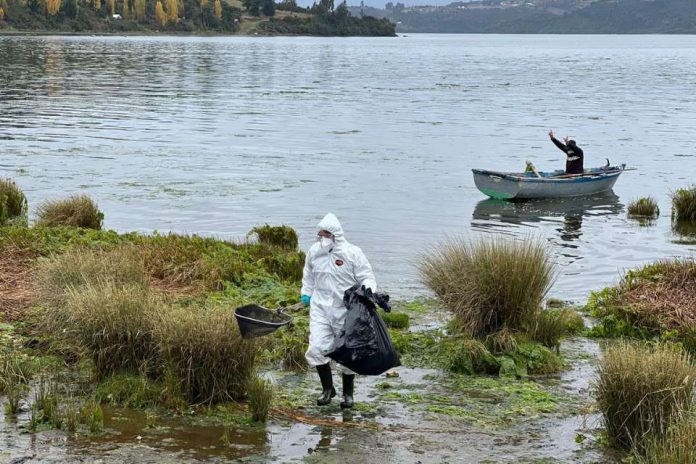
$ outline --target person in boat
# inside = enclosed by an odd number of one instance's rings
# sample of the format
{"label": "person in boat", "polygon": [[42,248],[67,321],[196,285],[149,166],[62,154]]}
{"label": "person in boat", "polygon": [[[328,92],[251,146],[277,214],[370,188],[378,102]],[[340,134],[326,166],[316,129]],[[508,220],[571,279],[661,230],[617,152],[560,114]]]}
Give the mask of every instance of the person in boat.
{"label": "person in boat", "polygon": [[549,131],[549,136],[552,142],[561,150],[566,153],[567,158],[566,161],[566,166],[565,170],[566,174],[582,174],[584,171],[583,161],[584,163],[584,155],[583,150],[578,147],[575,141],[566,136],[564,139],[564,143],[555,138],[552,130]]}
{"label": "person in boat", "polygon": [[[309,347],[305,355],[310,366],[315,366],[321,382],[322,393],[316,403],[320,406],[328,405],[336,394],[333,383],[330,359],[325,355],[333,349],[335,336],[343,330],[347,313],[343,300],[344,292],[355,284],[359,284],[376,292],[376,281],[370,264],[360,248],[346,241],[342,227],[335,215],[329,212],[317,225],[317,242],[312,246],[307,254],[303,274],[301,301],[310,308],[309,337]],[[352,408],[355,373],[337,363],[337,370],[342,373],[343,400],[340,404],[341,408]]]}

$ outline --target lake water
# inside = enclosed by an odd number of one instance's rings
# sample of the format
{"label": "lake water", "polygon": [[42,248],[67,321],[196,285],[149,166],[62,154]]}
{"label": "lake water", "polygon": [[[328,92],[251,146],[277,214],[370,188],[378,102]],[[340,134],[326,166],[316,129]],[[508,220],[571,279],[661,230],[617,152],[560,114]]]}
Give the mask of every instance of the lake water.
{"label": "lake water", "polygon": [[[562,270],[551,294],[580,301],[589,291],[612,283],[623,269],[659,258],[693,254],[694,241],[671,232],[669,192],[696,181],[696,36],[570,36],[414,35],[395,38],[0,37],[0,176],[15,177],[33,204],[83,190],[97,199],[105,213],[105,227],[121,230],[193,232],[238,240],[255,224],[289,224],[300,230],[303,248],[313,241],[314,225],[329,210],[343,221],[347,238],[365,249],[383,288],[400,297],[422,293],[414,267],[418,254],[448,234],[476,235],[502,233],[523,237],[531,235],[544,239]],[[612,194],[584,199],[514,205],[487,200],[473,186],[471,167],[520,171],[528,158],[542,171],[564,167],[564,156],[546,138],[550,127],[560,136],[571,135],[585,151],[587,166],[624,162],[639,169],[622,175]],[[647,193],[657,198],[663,214],[655,224],[644,227],[626,218],[625,203]]]}

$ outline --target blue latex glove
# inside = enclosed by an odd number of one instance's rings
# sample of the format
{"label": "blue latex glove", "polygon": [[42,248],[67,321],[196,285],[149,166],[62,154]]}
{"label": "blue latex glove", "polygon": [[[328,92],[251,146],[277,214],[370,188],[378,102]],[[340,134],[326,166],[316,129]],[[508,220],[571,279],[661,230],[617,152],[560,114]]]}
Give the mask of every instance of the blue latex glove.
{"label": "blue latex glove", "polygon": [[301,295],[300,301],[301,299],[301,301],[304,305],[306,307],[310,305],[311,297],[308,295]]}

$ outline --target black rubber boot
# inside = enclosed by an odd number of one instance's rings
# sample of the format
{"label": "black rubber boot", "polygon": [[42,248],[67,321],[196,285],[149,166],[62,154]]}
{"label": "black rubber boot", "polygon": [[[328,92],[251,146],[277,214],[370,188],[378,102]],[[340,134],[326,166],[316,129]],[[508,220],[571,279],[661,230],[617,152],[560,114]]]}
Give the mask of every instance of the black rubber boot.
{"label": "black rubber boot", "polygon": [[333,386],[332,374],[330,365],[328,362],[327,364],[316,366],[316,369],[319,375],[322,387],[322,392],[321,396],[317,400],[317,405],[320,406],[328,405],[331,401],[332,398],[336,396],[336,392]]}
{"label": "black rubber boot", "polygon": [[352,408],[354,403],[353,399],[354,387],[354,383],[355,375],[349,375],[343,374],[342,378],[343,384],[343,391],[342,389],[343,396],[343,400],[340,404],[341,409],[348,409]]}

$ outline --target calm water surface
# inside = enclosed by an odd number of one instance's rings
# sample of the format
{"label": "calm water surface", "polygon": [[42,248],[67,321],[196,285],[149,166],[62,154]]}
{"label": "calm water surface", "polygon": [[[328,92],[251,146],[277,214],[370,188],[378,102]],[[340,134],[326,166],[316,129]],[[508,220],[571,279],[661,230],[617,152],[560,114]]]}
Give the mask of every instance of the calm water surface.
{"label": "calm water surface", "polygon": [[[290,224],[300,230],[304,248],[311,243],[315,223],[329,210],[343,220],[348,239],[361,246],[373,263],[382,286],[400,297],[421,293],[413,265],[419,253],[447,233],[468,235],[503,233],[521,237],[535,235],[546,240],[562,271],[552,293],[562,298],[583,299],[588,291],[613,282],[621,270],[657,258],[694,253],[694,241],[671,233],[668,192],[696,180],[696,36],[460,36],[413,35],[397,38],[340,38],[0,37],[0,175],[15,177],[33,204],[83,190],[98,200],[106,215],[105,226],[119,230],[194,232],[239,240],[256,223]],[[550,127],[560,136],[572,135],[585,150],[587,165],[602,165],[606,157],[639,168],[622,176],[612,194],[578,200],[550,201],[516,205],[486,200],[473,186],[471,167],[519,171],[528,158],[544,171],[564,166],[563,155],[546,138]],[[657,198],[663,214],[655,224],[643,227],[626,218],[625,203],[647,193]]]}

